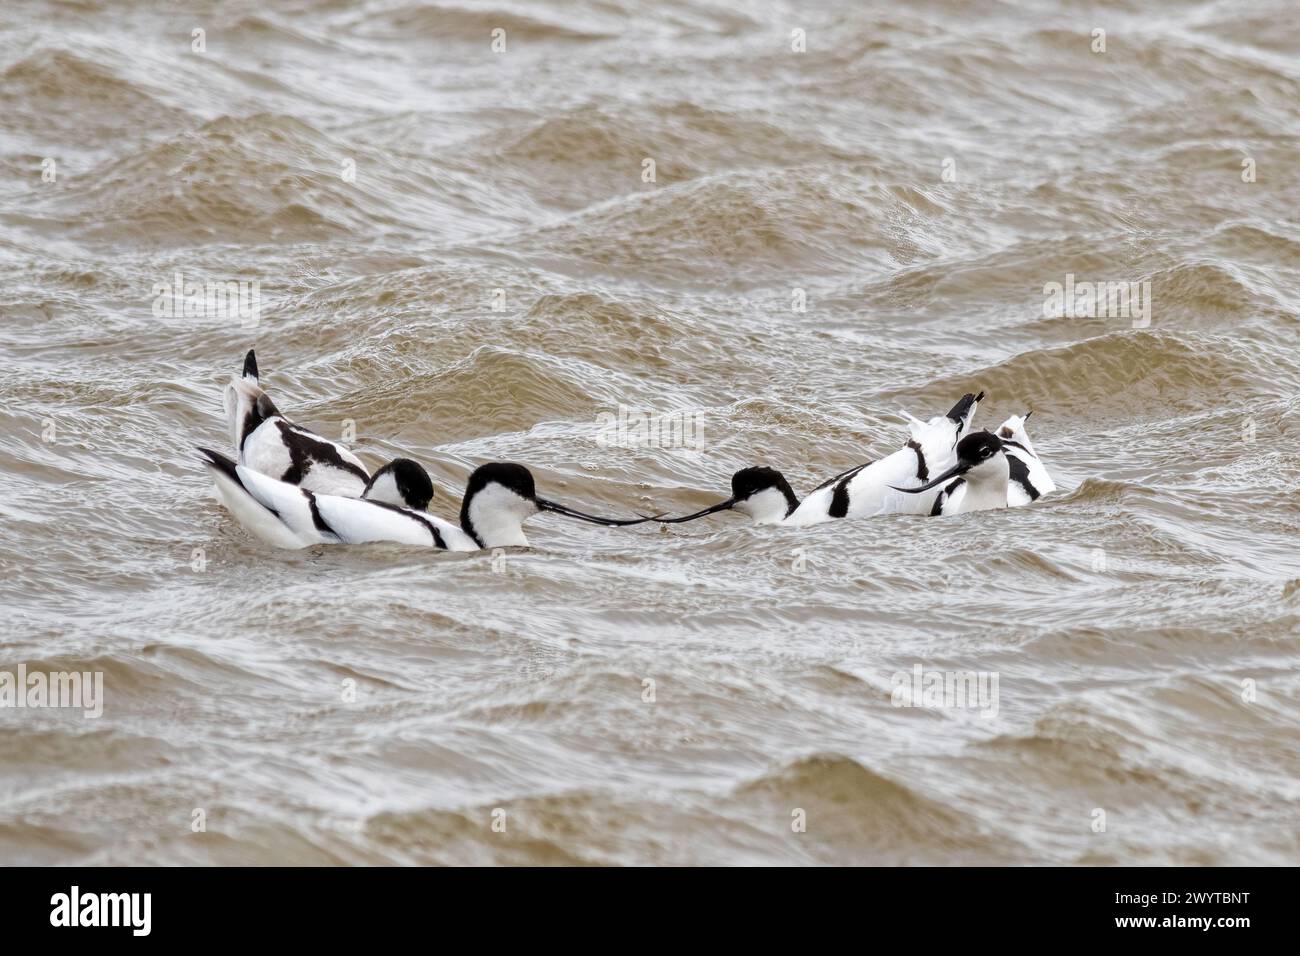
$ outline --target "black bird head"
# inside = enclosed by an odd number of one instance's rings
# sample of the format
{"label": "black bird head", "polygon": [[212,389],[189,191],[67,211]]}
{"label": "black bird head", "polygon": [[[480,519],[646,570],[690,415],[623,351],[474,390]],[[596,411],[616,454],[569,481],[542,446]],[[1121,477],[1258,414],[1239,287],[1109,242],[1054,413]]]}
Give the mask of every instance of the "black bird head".
{"label": "black bird head", "polygon": [[764,466],[755,466],[742,469],[734,473],[731,480],[732,494],[730,498],[690,515],[659,519],[665,523],[685,523],[724,510],[735,509],[748,514],[757,520],[763,520],[769,516],[776,520],[786,517],[798,507],[799,500],[780,471]]}
{"label": "black bird head", "polygon": [[495,462],[479,466],[470,476],[462,503],[460,519],[462,529],[472,538],[481,543],[480,526],[490,521],[512,521],[520,523],[540,510],[592,523],[611,527],[637,525],[653,519],[648,517],[629,519],[606,518],[579,511],[537,495],[533,476],[526,467],[515,463]]}

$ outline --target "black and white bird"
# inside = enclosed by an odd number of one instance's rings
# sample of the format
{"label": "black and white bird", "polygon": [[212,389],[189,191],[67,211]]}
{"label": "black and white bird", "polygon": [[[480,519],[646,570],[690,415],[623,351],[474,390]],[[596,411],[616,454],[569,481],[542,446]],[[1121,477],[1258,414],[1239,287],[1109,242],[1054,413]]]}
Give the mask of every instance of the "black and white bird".
{"label": "black and white bird", "polygon": [[785,524],[800,507],[800,502],[782,473],[767,466],[754,466],[742,469],[734,473],[731,480],[732,494],[730,498],[694,513],[678,517],[657,519],[664,523],[684,523],[726,510],[734,510],[749,517],[757,524]]}
{"label": "black and white bird", "polygon": [[1008,507],[1008,494],[1011,472],[1005,445],[999,437],[987,431],[977,431],[957,442],[957,463],[919,488],[900,488],[896,490],[906,494],[918,494],[937,488],[939,492],[931,507],[931,516],[944,516]]}
{"label": "black and white bird", "polygon": [[790,525],[803,526],[838,518],[869,516],[892,513],[923,513],[930,502],[895,494],[896,486],[910,487],[923,484],[934,474],[951,466],[955,459],[955,448],[960,437],[967,432],[984,394],[964,394],[945,415],[935,416],[925,423],[908,415],[909,438],[901,448],[886,457],[858,466],[828,480],[808,495],[788,520]]}
{"label": "black and white bird", "polygon": [[915,497],[899,494],[895,486],[921,486],[933,475],[955,464],[958,439],[967,430],[984,394],[965,393],[946,414],[924,422],[909,416],[909,438],[901,448],[886,457],[850,469],[822,483],[801,502],[781,472],[767,467],[748,467],[733,474],[731,498],[690,515],[662,520],[666,523],[682,523],[724,510],[735,510],[747,515],[756,523],[806,526],[841,518],[896,513],[926,513],[937,493]]}
{"label": "black and white bird", "polygon": [[231,435],[240,463],[262,474],[315,493],[358,498],[421,510],[426,509],[435,491],[425,468],[408,458],[396,458],[372,474],[352,451],[286,419],[261,387],[255,352],[250,349],[245,358],[242,373],[226,386],[223,397]]}
{"label": "black and white bird", "polygon": [[498,462],[481,465],[470,476],[462,503],[458,525],[418,509],[406,508],[383,502],[331,494],[317,494],[301,486],[279,481],[213,450],[199,448],[224,503],[240,524],[270,546],[293,549],[322,544],[356,544],[386,542],[464,551],[528,545],[522,523],[540,512],[549,512],[604,526],[628,526],[644,523],[652,518],[614,519],[588,514],[537,496],[533,475],[522,465]]}
{"label": "black and white bird", "polygon": [[1013,507],[1026,505],[1055,490],[1056,486],[1029,439],[1025,425],[1032,412],[1027,410],[1024,415],[1009,417],[995,432],[1002,441],[1010,469],[1008,504]]}

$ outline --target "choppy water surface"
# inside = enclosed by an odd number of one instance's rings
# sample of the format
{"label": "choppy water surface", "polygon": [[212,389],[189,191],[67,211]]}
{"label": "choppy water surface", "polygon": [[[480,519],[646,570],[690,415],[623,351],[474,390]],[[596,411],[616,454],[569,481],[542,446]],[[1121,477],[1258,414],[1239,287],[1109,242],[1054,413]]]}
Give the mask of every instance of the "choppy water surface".
{"label": "choppy water surface", "polygon": [[[0,860],[43,863],[1296,863],[1300,829],[1300,498],[1300,223],[1300,36],[1290,2],[800,4],[633,0],[158,4],[19,1],[0,9],[0,668],[103,671],[104,717],[54,710],[0,711]],[[355,447],[371,465],[403,452],[426,462],[439,488],[433,510],[451,517],[470,468],[494,458],[528,463],[544,493],[590,510],[695,509],[719,499],[740,465],[781,467],[799,493],[901,441],[900,407],[928,416],[982,387],[984,427],[1032,407],[1031,433],[1062,489],[1034,507],[941,520],[895,517],[798,530],[755,528],[733,513],[678,528],[605,529],[536,518],[529,550],[458,556],[390,547],[273,551],[253,541],[216,502],[192,446],[227,447],[219,388],[255,344],[267,387],[290,416],[335,438],[355,427]],[[916,667],[998,675],[998,713],[892,706],[893,675]],[[186,281],[258,280],[261,319],[155,315],[153,288],[180,273]],[[1042,289],[1072,274],[1079,281],[1150,282],[1151,321],[1053,314]],[[701,447],[603,447],[596,424],[621,409],[691,415]]]}

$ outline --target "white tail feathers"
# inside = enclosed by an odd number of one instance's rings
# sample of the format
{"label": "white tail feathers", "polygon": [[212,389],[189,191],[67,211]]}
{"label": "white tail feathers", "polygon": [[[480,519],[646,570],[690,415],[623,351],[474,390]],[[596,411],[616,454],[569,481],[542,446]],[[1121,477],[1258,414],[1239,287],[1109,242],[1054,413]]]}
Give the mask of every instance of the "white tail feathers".
{"label": "white tail feathers", "polygon": [[905,410],[900,409],[899,413],[904,419],[910,438],[920,441],[922,436],[922,430],[926,428],[927,423],[917,418]]}
{"label": "white tail feathers", "polygon": [[277,548],[296,549],[304,547],[311,543],[293,532],[276,513],[270,510],[256,499],[242,483],[232,462],[207,451],[210,460],[205,461],[223,503],[240,524],[265,543]]}
{"label": "white tail feathers", "polygon": [[234,377],[224,390],[223,398],[232,444],[238,454],[250,425],[254,426],[262,420],[255,413],[258,400],[264,393],[255,379]]}

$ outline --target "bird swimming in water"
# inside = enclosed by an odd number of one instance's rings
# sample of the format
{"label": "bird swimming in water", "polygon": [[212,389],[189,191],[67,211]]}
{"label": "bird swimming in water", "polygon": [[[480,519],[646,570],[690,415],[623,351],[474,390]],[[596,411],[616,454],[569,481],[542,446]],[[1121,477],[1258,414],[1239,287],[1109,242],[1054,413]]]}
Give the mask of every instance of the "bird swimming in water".
{"label": "bird swimming in water", "polygon": [[653,518],[615,519],[588,514],[538,496],[532,474],[522,465],[500,462],[481,465],[469,477],[457,525],[420,510],[372,500],[318,493],[267,476],[216,451],[200,448],[223,502],[240,524],[266,543],[275,547],[295,549],[320,544],[355,544],[386,542],[464,551],[528,545],[522,523],[542,511],[610,527],[641,524]]}
{"label": "bird swimming in water", "polygon": [[372,474],[352,451],[286,419],[261,387],[255,351],[250,349],[245,358],[241,376],[233,377],[222,394],[231,435],[240,464],[271,477],[316,493],[358,498],[421,510],[427,508],[435,490],[425,468],[408,458],[396,458]]}
{"label": "bird swimming in water", "polygon": [[1011,416],[994,432],[1002,440],[1010,469],[1008,504],[1013,507],[1027,505],[1044,495],[1056,490],[1056,486],[1030,442],[1025,425],[1032,412],[1027,410],[1023,416]]}
{"label": "bird swimming in water", "polygon": [[967,431],[984,394],[964,394],[947,413],[923,422],[908,415],[909,438],[901,448],[886,457],[860,465],[828,480],[812,491],[787,520],[790,525],[803,526],[838,518],[872,516],[884,513],[925,513],[929,500],[908,498],[894,494],[895,486],[912,486],[924,483],[932,475],[951,466],[955,459],[955,447],[960,436]]}
{"label": "bird swimming in water", "polygon": [[908,494],[919,494],[934,488],[941,489],[930,510],[930,516],[943,516],[1008,507],[1008,492],[1010,469],[1003,441],[988,431],[979,431],[966,436],[957,444],[957,463],[929,482],[918,488],[895,489]]}
{"label": "bird swimming in water", "polygon": [[881,459],[858,466],[823,482],[801,502],[783,475],[770,467],[748,467],[733,474],[731,498],[690,515],[660,520],[666,523],[682,523],[724,510],[737,510],[751,517],[756,523],[806,526],[846,517],[872,516],[884,513],[926,513],[937,493],[916,498],[896,494],[896,485],[923,485],[936,470],[946,469],[956,462],[955,448],[962,433],[967,430],[984,393],[965,393],[947,413],[924,422],[909,416],[909,439],[900,449]]}

